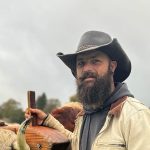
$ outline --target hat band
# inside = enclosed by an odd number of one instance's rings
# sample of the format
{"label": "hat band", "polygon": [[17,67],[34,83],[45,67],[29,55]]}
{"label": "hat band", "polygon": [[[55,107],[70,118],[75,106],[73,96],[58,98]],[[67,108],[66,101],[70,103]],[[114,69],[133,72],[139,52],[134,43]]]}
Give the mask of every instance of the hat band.
{"label": "hat band", "polygon": [[95,47],[98,45],[83,45],[79,47],[77,51],[77,52],[80,51],[81,51],[88,48]]}

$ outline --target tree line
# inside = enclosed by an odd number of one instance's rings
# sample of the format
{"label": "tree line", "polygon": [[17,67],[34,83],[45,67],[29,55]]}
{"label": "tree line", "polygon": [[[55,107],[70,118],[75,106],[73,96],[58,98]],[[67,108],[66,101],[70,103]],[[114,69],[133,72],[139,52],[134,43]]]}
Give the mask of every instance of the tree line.
{"label": "tree line", "polygon": [[[25,118],[24,117],[24,112],[21,106],[20,102],[17,101],[11,98],[12,99],[7,100],[7,101],[0,105],[0,120],[1,120],[5,121],[9,123],[19,123],[23,122]],[[43,93],[37,97],[36,102],[36,107],[42,110],[47,113],[50,113],[53,109],[61,106],[61,102],[60,100],[56,98],[52,98],[48,99],[45,93]],[[71,102],[78,101],[77,97],[78,96],[74,95],[70,97],[68,101],[73,101]]]}

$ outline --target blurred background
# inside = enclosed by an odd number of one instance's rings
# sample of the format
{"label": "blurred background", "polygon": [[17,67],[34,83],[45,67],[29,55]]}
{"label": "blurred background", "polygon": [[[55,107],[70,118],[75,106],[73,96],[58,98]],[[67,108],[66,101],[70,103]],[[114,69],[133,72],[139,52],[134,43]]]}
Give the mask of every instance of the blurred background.
{"label": "blurred background", "polygon": [[76,92],[76,85],[75,80],[70,71],[56,56],[56,52],[73,53],[76,49],[81,35],[88,30],[97,30],[106,32],[117,38],[131,60],[132,64],[132,71],[130,77],[125,82],[127,83],[130,90],[138,100],[150,107],[150,97],[149,93],[150,85],[150,66],[149,68],[150,61],[149,57],[150,53],[150,8],[150,0],[77,0],[4,0],[6,1],[0,0],[0,107],[2,108],[10,103],[18,109],[24,110],[27,106],[27,91],[31,90],[36,92],[37,99],[45,95],[47,103],[52,100],[59,106],[69,101],[71,96],[73,96]]}

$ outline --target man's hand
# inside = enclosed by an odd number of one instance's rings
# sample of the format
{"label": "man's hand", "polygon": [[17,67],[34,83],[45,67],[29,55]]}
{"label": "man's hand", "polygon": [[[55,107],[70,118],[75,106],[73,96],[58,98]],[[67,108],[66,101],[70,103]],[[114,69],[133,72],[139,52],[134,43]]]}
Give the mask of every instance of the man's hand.
{"label": "man's hand", "polygon": [[27,108],[25,112],[25,118],[29,118],[31,116],[31,112],[32,113],[37,115],[37,121],[38,125],[40,125],[44,122],[43,121],[47,116],[48,115],[41,110],[37,109]]}

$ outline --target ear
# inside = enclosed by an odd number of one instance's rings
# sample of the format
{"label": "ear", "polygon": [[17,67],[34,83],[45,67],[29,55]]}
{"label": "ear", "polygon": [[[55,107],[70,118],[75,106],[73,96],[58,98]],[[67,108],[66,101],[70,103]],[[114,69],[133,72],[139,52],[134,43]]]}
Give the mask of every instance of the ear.
{"label": "ear", "polygon": [[110,64],[110,68],[112,72],[113,73],[114,73],[116,68],[117,68],[117,61],[111,61]]}

